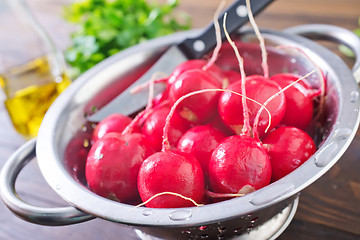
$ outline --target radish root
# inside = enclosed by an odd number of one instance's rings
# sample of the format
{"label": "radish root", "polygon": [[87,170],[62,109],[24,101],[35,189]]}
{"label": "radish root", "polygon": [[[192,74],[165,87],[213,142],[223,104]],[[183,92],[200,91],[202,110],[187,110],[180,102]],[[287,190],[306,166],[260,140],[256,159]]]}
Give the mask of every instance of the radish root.
{"label": "radish root", "polygon": [[[253,131],[254,136],[257,140],[258,138],[258,133],[257,129],[260,115],[266,105],[276,97],[298,82],[314,73],[317,70],[314,70],[310,72],[302,77],[298,79],[292,83],[283,88],[279,91],[267,99],[258,111],[254,120]],[[268,124],[267,129],[266,127],[265,133],[269,130],[270,124]]]}
{"label": "radish root", "polygon": [[254,19],[251,8],[250,1],[251,0],[246,0],[246,5],[247,7],[249,20],[251,24],[252,25],[256,35],[259,40],[262,54],[262,61],[261,65],[263,69],[264,77],[267,78],[269,77],[269,69],[267,61],[267,53],[265,45],[265,41],[261,34],[257,25]]}
{"label": "radish root", "polygon": [[217,43],[215,48],[213,52],[213,54],[211,58],[208,62],[203,68],[202,70],[207,71],[208,68],[212,65],[213,65],[217,58],[222,45],[221,34],[220,26],[218,20],[217,20],[225,4],[225,0],[221,1],[214,15],[213,19],[216,37],[216,41]]}
{"label": "radish root", "polygon": [[[173,115],[177,106],[185,99],[194,95],[203,93],[220,91],[221,92],[228,92],[244,97],[242,94],[235,92],[231,90],[223,89],[203,89],[197,91],[191,92],[179,98],[173,105],[170,110],[168,115],[167,116],[165,121],[165,125],[163,129],[163,134],[162,151],[165,151],[170,149],[170,144],[168,138],[168,133],[170,126],[170,122],[171,118]],[[251,101],[261,106],[261,109],[267,111],[269,118],[269,120],[268,129],[271,123],[271,114],[267,108],[262,104],[258,102],[257,101],[245,96],[246,99]]]}
{"label": "radish root", "polygon": [[225,13],[224,16],[223,26],[226,37],[230,45],[231,45],[234,50],[237,59],[239,63],[239,66],[241,75],[241,79],[242,99],[243,111],[244,125],[242,129],[242,134],[246,136],[250,136],[250,121],[249,112],[246,101],[246,94],[245,79],[246,77],[244,67],[244,61],[239,52],[238,49],[235,44],[232,40],[226,28],[226,21],[227,13]]}
{"label": "radish root", "polygon": [[149,85],[149,93],[147,105],[145,109],[138,114],[136,116],[126,127],[123,131],[122,134],[124,135],[132,132],[134,125],[138,123],[138,122],[141,118],[145,118],[150,114],[152,107],[153,106],[152,101],[154,97],[154,82],[158,75],[158,73],[154,73],[151,78],[149,82],[147,82]]}
{"label": "radish root", "polygon": [[153,83],[166,83],[167,79],[164,78],[168,77],[168,75],[162,72],[155,72],[152,76],[152,78],[148,81],[132,88],[130,91],[131,94],[133,94],[137,93],[145,88],[149,87],[150,84],[153,80]]}
{"label": "radish root", "polygon": [[192,199],[188,197],[186,197],[178,193],[172,192],[160,192],[162,193],[158,193],[154,195],[144,202],[140,204],[135,206],[135,208],[140,207],[145,205],[151,201],[155,198],[163,195],[171,195],[179,197],[185,200],[187,200],[191,202],[196,206],[199,207],[199,206],[203,206],[203,204],[200,204],[195,201]]}
{"label": "radish root", "polygon": [[297,47],[293,46],[289,46],[281,45],[282,46],[278,46],[275,48],[282,49],[294,49],[304,55],[315,67],[318,71],[321,77],[320,86],[319,92],[320,91],[319,110],[317,111],[317,115],[313,118],[316,120],[319,119],[323,112],[324,107],[325,103],[325,96],[326,86],[326,82],[323,71],[322,70],[305,52],[305,51]]}

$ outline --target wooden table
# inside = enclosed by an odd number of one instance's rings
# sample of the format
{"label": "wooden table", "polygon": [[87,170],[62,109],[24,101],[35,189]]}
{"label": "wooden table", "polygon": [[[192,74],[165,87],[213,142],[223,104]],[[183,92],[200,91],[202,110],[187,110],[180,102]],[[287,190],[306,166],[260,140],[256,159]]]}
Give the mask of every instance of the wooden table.
{"label": "wooden table", "polygon": [[[336,165],[321,178],[301,192],[300,201],[297,212],[292,222],[279,239],[360,239],[360,133],[359,131],[352,144]],[[360,11],[360,0],[277,0],[255,19],[260,27],[270,28],[278,30],[295,25],[313,23],[323,23],[337,25],[351,30],[356,28]],[[71,226],[54,227],[40,226],[23,221],[12,214],[4,205],[0,203],[0,239],[28,240],[33,239],[39,240],[46,239],[58,240],[67,239],[137,239],[136,235],[129,227],[99,219]],[[43,206],[66,206],[66,203],[55,194],[43,179],[35,160],[22,171],[17,182],[17,191],[28,202]],[[60,14],[61,6],[72,1],[68,0],[47,1],[43,0],[34,0],[30,3],[40,21],[48,30],[58,46],[63,50],[69,43],[68,33],[73,28],[62,21]],[[219,1],[215,0],[180,0],[180,9],[188,12],[193,17],[193,26],[197,28],[206,26],[210,21]],[[9,155],[24,142],[13,130],[5,112],[3,105],[0,105],[0,168],[4,163]],[[343,58],[351,66],[354,60]],[[336,49],[335,45],[329,47]]]}

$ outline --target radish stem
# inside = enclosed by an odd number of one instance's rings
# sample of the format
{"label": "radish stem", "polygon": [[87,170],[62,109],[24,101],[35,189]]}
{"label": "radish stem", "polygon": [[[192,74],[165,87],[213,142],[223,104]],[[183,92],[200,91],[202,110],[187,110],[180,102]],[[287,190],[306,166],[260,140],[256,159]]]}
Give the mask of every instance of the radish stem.
{"label": "radish stem", "polygon": [[[228,92],[244,97],[242,94],[229,90],[225,89],[203,89],[197,91],[191,92],[179,98],[173,105],[170,110],[168,115],[167,116],[165,121],[165,125],[163,129],[163,137],[162,150],[160,151],[165,151],[170,149],[170,144],[168,138],[168,133],[170,125],[170,120],[174,113],[177,106],[185,99],[194,95],[209,92],[214,92],[218,91],[223,92]],[[251,101],[261,106],[262,108],[260,109],[266,109],[264,110],[268,112],[269,120],[268,129],[271,123],[271,115],[268,109],[262,104],[258,102],[257,101],[245,96],[246,99]]]}

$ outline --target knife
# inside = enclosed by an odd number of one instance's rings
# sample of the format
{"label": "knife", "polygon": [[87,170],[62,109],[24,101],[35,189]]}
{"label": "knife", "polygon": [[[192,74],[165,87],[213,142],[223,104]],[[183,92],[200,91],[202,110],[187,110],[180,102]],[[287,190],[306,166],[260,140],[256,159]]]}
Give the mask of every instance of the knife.
{"label": "knife", "polygon": [[[140,91],[135,94],[131,93],[131,89],[149,81],[155,72],[161,72],[170,75],[173,70],[181,63],[191,59],[199,59],[211,50],[216,44],[216,36],[214,24],[211,24],[197,36],[192,38],[188,38],[175,45],[171,46],[152,66],[151,68],[129,87],[121,93],[110,102],[104,106],[98,111],[87,117],[87,120],[93,122],[98,122],[113,113],[120,113],[126,115],[130,115],[146,105],[148,100],[148,91]],[[236,31],[243,25],[248,22],[248,17],[247,13],[246,0],[236,0],[220,15],[218,20],[221,27],[222,26],[225,12],[227,12],[227,30],[230,34]],[[263,10],[267,6],[274,0],[251,0],[251,8],[254,16]],[[154,96],[164,90],[162,84],[156,84],[154,87]],[[221,34],[221,38],[224,39],[226,35],[222,29]]]}

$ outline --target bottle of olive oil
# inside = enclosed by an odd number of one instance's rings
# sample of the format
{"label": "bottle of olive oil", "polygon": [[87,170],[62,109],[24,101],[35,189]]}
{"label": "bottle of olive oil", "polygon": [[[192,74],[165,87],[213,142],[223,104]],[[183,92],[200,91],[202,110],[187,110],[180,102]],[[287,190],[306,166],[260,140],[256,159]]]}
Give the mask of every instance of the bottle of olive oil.
{"label": "bottle of olive oil", "polygon": [[51,72],[49,63],[47,57],[43,56],[26,63],[23,65],[12,68],[0,75],[0,79],[3,83],[2,87],[6,96],[5,105],[14,126],[16,130],[26,138],[30,138],[36,136],[42,120],[47,110],[55,99],[70,83],[70,82],[65,73],[58,76],[53,76]]}
{"label": "bottle of olive oil", "polygon": [[35,19],[23,0],[7,0],[5,3],[5,10],[1,11],[0,20],[0,26],[2,30],[8,33],[0,35],[0,85],[5,94],[6,98],[4,103],[15,129],[27,139],[31,138],[36,136],[42,120],[46,112],[57,96],[70,84],[70,80],[66,76],[64,60],[61,54],[55,47],[52,41],[39,23]]}

